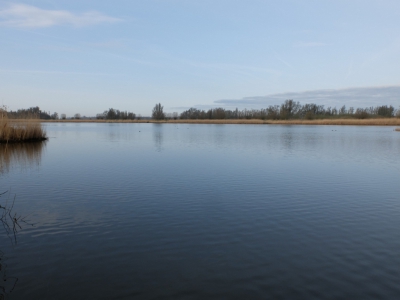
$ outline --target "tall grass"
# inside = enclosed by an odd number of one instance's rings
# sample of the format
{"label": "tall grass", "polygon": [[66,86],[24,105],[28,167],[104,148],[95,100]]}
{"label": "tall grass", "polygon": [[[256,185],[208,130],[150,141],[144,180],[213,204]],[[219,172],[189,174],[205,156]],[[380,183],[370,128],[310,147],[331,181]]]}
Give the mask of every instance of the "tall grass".
{"label": "tall grass", "polygon": [[4,109],[0,109],[0,143],[24,142],[33,141],[42,141],[47,139],[46,133],[41,124],[39,120],[31,119],[16,120],[12,120],[7,117],[7,113]]}

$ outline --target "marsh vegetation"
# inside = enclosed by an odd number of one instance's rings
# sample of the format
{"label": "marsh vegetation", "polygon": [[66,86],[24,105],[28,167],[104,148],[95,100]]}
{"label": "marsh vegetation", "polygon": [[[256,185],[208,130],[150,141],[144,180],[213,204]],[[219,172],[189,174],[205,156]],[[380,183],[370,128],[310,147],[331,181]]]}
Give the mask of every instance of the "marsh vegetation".
{"label": "marsh vegetation", "polygon": [[0,111],[0,143],[26,142],[38,141],[42,141],[47,140],[47,135],[40,122],[39,119],[34,119],[33,116],[29,116],[29,118],[25,119],[10,119],[6,110],[3,107]]}

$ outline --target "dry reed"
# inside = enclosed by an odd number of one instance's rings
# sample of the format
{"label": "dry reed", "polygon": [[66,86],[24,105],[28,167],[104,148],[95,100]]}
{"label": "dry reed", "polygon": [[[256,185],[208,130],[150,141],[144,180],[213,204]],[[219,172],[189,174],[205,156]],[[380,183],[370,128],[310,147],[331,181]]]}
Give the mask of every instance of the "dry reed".
{"label": "dry reed", "polygon": [[0,111],[0,143],[26,142],[31,141],[40,141],[47,140],[46,132],[42,127],[40,121],[36,119],[10,120],[4,111]]}
{"label": "dry reed", "polygon": [[400,133],[400,128],[396,128],[395,131],[399,131]]}

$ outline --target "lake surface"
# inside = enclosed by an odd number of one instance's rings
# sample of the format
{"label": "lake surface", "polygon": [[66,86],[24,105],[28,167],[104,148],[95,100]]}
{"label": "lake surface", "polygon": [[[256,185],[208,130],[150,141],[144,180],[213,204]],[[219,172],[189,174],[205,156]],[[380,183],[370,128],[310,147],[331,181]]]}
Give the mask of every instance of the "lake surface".
{"label": "lake surface", "polygon": [[5,299],[310,299],[400,299],[400,134],[389,127],[242,125],[132,124],[45,124],[50,140],[43,145],[9,146],[6,153],[1,147],[1,191],[10,190],[16,197],[14,210],[21,215],[28,215],[34,227],[25,226],[17,235],[17,245],[13,246],[5,234],[1,232],[1,249],[7,262],[7,276],[19,278],[15,288]]}

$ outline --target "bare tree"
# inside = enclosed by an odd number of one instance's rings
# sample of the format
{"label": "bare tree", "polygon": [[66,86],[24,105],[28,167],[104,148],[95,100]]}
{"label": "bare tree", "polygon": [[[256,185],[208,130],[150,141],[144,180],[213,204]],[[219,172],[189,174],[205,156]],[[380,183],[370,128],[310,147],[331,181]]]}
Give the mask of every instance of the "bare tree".
{"label": "bare tree", "polygon": [[157,103],[153,109],[152,114],[152,118],[156,120],[161,120],[165,119],[165,115],[163,111],[163,106],[159,103],[158,105]]}
{"label": "bare tree", "polygon": [[123,111],[117,110],[119,109],[109,108],[111,109],[107,110],[100,114],[97,114],[96,117],[98,119],[121,120],[134,120],[136,116],[133,112]]}

